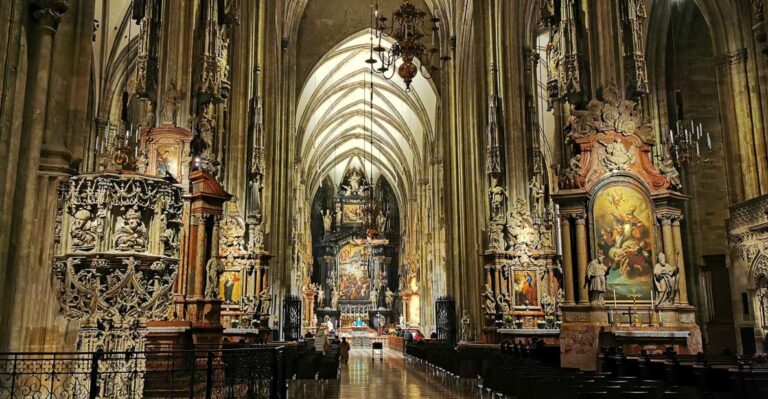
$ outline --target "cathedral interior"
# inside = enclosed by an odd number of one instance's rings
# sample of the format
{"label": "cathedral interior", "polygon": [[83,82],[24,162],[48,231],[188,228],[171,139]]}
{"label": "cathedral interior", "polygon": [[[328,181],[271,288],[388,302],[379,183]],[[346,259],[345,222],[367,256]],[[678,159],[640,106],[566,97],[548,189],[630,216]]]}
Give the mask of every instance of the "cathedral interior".
{"label": "cathedral interior", "polygon": [[[0,45],[0,398],[311,397],[365,397],[519,397],[526,395],[617,398],[634,391],[657,397],[768,397],[768,29],[761,0],[6,0],[0,2],[0,18],[6,21]],[[536,388],[509,381],[535,377],[542,383]],[[387,374],[405,369],[411,381]]]}

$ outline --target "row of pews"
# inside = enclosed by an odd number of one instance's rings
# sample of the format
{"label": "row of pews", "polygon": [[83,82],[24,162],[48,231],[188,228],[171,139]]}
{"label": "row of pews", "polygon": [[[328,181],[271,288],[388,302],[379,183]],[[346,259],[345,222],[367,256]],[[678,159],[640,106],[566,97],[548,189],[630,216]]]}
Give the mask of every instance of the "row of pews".
{"label": "row of pews", "polygon": [[619,348],[608,347],[601,350],[599,361],[601,369],[610,372],[614,375],[635,377],[643,379],[656,379],[664,381],[668,385],[694,387],[699,393],[713,397],[740,398],[768,398],[768,365],[763,357],[742,357],[727,352],[717,355],[682,355],[669,348],[662,354],[651,354],[645,351],[634,355],[626,354]]}
{"label": "row of pews", "polygon": [[541,397],[552,398],[605,398],[609,399],[636,398],[652,399],[659,398],[709,398],[713,399],[748,398],[768,398],[768,365],[760,358],[744,359],[728,354],[716,356],[692,355],[679,355],[670,349],[660,354],[641,353],[637,355],[624,354],[620,348],[603,348],[599,356],[599,371],[589,372],[559,367],[559,347],[549,347],[538,341],[528,345],[505,342],[500,345],[464,344],[454,347],[438,342],[408,343],[405,353],[409,361],[419,363],[435,377],[458,389],[464,389],[469,383],[475,386],[475,396],[486,399]]}

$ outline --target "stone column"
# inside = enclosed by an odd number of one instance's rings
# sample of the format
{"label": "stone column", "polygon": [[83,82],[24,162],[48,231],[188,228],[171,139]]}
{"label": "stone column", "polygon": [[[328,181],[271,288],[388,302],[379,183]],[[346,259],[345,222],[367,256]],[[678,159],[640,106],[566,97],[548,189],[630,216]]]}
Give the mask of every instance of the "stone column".
{"label": "stone column", "polygon": [[575,214],[576,234],[577,264],[578,270],[579,295],[578,300],[578,304],[585,304],[589,303],[589,299],[588,290],[582,286],[583,282],[585,281],[588,262],[587,243],[586,216],[584,213]]}
{"label": "stone column", "polygon": [[256,269],[255,294],[256,296],[260,295],[260,294],[262,290],[262,266],[257,264]]}
{"label": "stone column", "polygon": [[684,261],[682,237],[681,236],[681,221],[683,217],[682,215],[678,215],[672,222],[672,230],[674,245],[676,252],[675,260],[677,261],[676,265],[679,269],[679,286],[680,294],[678,299],[681,304],[687,305],[689,304],[688,300],[686,276],[686,270]]}
{"label": "stone column", "polygon": [[205,216],[200,215],[198,218],[195,253],[194,283],[193,290],[193,298],[198,299],[203,299],[204,295],[206,252],[206,229]]}
{"label": "stone column", "polygon": [[560,221],[561,225],[563,273],[565,297],[565,303],[571,305],[575,303],[575,297],[573,279],[573,264],[571,240],[571,223],[568,215],[561,215]]}
{"label": "stone column", "polygon": [[671,215],[665,215],[667,214],[659,216],[661,222],[662,230],[662,239],[663,249],[669,263],[677,265],[676,253],[673,238],[671,220],[672,219]]}
{"label": "stone column", "polygon": [[497,298],[500,293],[501,295],[501,265],[496,264],[494,266],[495,282],[494,293]]}

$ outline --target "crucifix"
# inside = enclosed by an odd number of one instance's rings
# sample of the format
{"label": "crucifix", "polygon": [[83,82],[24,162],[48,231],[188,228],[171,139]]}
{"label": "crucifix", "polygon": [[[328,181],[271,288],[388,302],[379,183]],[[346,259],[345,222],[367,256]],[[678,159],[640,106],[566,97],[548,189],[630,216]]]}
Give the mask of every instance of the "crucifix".
{"label": "crucifix", "polygon": [[[633,287],[632,294],[627,295],[632,298],[633,302],[633,309],[629,310],[630,324],[635,327],[639,327],[642,325],[639,318],[637,307],[637,300],[641,295],[637,294],[635,289]],[[634,315],[634,318],[631,317]]]}

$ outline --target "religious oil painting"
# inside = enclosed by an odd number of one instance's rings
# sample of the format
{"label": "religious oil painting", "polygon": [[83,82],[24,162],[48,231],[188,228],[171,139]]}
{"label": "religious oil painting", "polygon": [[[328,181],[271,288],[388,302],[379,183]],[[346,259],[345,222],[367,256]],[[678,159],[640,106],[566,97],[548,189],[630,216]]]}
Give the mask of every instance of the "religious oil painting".
{"label": "religious oil painting", "polygon": [[343,204],[343,221],[349,223],[362,223],[365,219],[365,205],[361,204]]}
{"label": "religious oil painting", "polygon": [[365,260],[365,246],[354,244],[348,244],[342,248],[339,254],[338,264],[338,268],[340,299],[347,300],[368,300],[371,282],[368,273],[367,266]]}
{"label": "religious oil painting", "polygon": [[226,302],[238,302],[242,295],[242,283],[240,273],[239,271],[226,271],[221,274],[219,291],[220,298]]}
{"label": "religious oil painting", "polygon": [[593,208],[596,251],[603,254],[608,268],[606,300],[610,303],[614,298],[619,301],[650,300],[650,291],[652,275],[653,243],[653,210],[648,196],[639,189],[630,185],[613,185],[602,190],[595,196]]}
{"label": "religious oil painting", "polygon": [[172,144],[168,144],[158,145],[156,151],[156,174],[159,176],[165,176],[167,172],[175,176],[178,172],[178,144],[174,143]]}
{"label": "religious oil painting", "polygon": [[537,281],[536,272],[531,270],[526,271],[514,271],[515,293],[515,306],[538,306]]}

